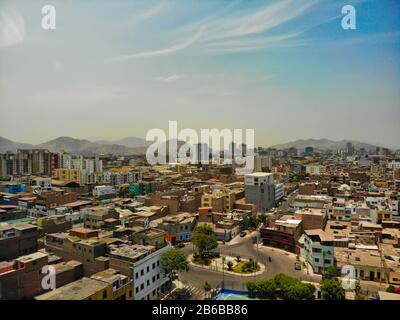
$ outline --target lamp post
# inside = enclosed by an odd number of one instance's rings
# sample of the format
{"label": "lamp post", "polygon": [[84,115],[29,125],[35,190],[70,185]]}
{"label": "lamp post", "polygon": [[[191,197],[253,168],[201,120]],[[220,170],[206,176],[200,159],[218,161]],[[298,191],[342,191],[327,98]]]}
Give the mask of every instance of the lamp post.
{"label": "lamp post", "polygon": [[222,257],[222,289],[224,289],[224,271],[225,257]]}

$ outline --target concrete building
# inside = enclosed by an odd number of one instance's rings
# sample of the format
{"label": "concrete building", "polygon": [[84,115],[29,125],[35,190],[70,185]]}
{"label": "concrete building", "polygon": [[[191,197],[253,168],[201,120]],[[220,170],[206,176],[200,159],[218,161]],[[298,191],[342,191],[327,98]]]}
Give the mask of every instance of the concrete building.
{"label": "concrete building", "polygon": [[256,172],[258,173],[247,174],[245,177],[245,195],[246,203],[250,203],[256,205],[258,212],[265,212],[269,210],[275,206],[274,181],[272,173],[268,173]]}
{"label": "concrete building", "polygon": [[0,261],[11,260],[21,256],[36,252],[38,248],[37,240],[38,236],[38,230],[36,226],[26,223],[16,223],[3,226],[0,226]]}
{"label": "concrete building", "polygon": [[334,255],[334,238],[329,234],[325,232],[321,229],[313,229],[309,230],[305,230],[304,234],[299,242],[303,244],[300,254],[311,266],[314,272],[318,273],[322,273],[326,272],[329,266],[335,266]]}
{"label": "concrete building", "polygon": [[275,202],[278,203],[285,195],[285,184],[283,183],[277,183],[279,184],[275,184],[275,192],[274,190],[275,196]]}
{"label": "concrete building", "polygon": [[299,253],[299,248],[297,243],[301,236],[303,231],[302,226],[302,221],[300,220],[293,219],[293,217],[289,215],[285,215],[279,219],[270,223],[269,225],[261,228],[260,232],[263,243],[263,245],[270,246],[282,249],[291,252],[295,253]]}
{"label": "concrete building", "polygon": [[48,264],[48,255],[40,252],[36,252],[31,254],[22,256],[11,262],[0,262],[0,300],[14,300],[29,299],[43,292],[44,291],[41,284],[43,278],[46,274],[42,274],[42,268]]}
{"label": "concrete building", "polygon": [[35,297],[35,300],[113,300],[113,289],[112,284],[105,281],[84,277],[84,278],[78,280],[56,289]]}
{"label": "concrete building", "polygon": [[207,192],[202,195],[201,200],[201,207],[212,207],[214,212],[224,212],[229,211],[233,209],[236,198],[236,194],[232,191],[215,188],[211,192]]}
{"label": "concrete building", "polygon": [[90,232],[94,233],[92,237],[85,239],[81,239],[86,234],[82,231],[78,230],[71,235],[63,233],[46,234],[45,245],[46,251],[61,257],[66,261],[75,260],[82,262],[85,276],[90,276],[98,272],[109,268],[109,259],[106,257],[107,247],[106,243],[98,239],[98,234],[96,231],[88,230]]}
{"label": "concrete building", "polygon": [[155,246],[131,245],[122,245],[111,245],[109,253],[111,267],[120,270],[124,274],[133,279],[134,296],[136,300],[154,300],[161,299],[169,290],[168,286],[169,278],[161,272],[160,263],[161,255],[170,249],[170,246],[166,246],[156,251]]}
{"label": "concrete building", "polygon": [[257,155],[255,155],[254,158],[254,172],[269,172],[272,168],[272,160],[271,156]]}

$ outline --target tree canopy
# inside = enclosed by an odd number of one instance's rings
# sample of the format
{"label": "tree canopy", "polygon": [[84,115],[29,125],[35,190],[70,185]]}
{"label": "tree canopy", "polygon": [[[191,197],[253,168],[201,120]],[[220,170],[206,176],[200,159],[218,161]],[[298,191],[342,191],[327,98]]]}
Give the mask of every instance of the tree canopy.
{"label": "tree canopy", "polygon": [[172,248],[167,251],[161,255],[160,264],[160,268],[163,274],[167,275],[171,278],[173,274],[183,271],[188,271],[189,266],[185,255],[182,251],[176,248]]}
{"label": "tree canopy", "polygon": [[198,249],[201,256],[203,256],[210,252],[212,250],[218,247],[217,237],[216,236],[213,230],[210,226],[206,225],[202,225],[197,227],[193,233],[192,238],[192,242]]}
{"label": "tree canopy", "polygon": [[345,298],[345,290],[342,285],[340,281],[338,279],[334,278],[335,279],[327,279],[322,281],[321,284],[321,288],[322,298],[325,300],[344,300]]}

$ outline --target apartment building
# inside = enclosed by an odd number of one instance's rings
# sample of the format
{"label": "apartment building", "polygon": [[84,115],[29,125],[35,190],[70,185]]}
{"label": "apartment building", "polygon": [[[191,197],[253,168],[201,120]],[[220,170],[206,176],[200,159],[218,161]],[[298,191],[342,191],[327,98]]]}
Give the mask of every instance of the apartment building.
{"label": "apartment building", "polygon": [[45,240],[45,247],[47,252],[51,253],[63,258],[64,261],[75,260],[82,262],[85,276],[90,276],[98,272],[109,268],[109,259],[106,257],[107,247],[106,243],[97,239],[98,233],[90,230],[93,233],[91,238],[81,239],[85,236],[85,232],[79,230],[71,233],[71,235],[67,233],[61,233],[47,234]]}
{"label": "apartment building", "polygon": [[42,273],[42,268],[48,264],[48,255],[40,252],[36,252],[31,254],[18,257],[16,260],[8,262],[0,262],[0,300],[14,300],[29,299],[43,292],[44,290],[41,283],[45,274]]}
{"label": "apartment building", "polygon": [[273,175],[272,173],[268,173],[256,172],[258,173],[247,174],[245,177],[245,195],[246,203],[253,204],[257,206],[257,212],[265,212],[269,210],[275,206],[275,191]]}
{"label": "apartment building", "polygon": [[201,207],[212,207],[214,212],[224,212],[229,211],[233,209],[236,198],[234,191],[220,189],[216,188],[209,192],[204,193],[201,198]]}
{"label": "apartment building", "polygon": [[300,251],[300,255],[306,260],[316,273],[323,273],[327,271],[328,267],[335,266],[334,253],[334,238],[329,234],[325,232],[321,229],[312,229],[310,230],[305,230],[301,240],[298,241],[302,243],[302,247]]}
{"label": "apartment building", "polygon": [[299,253],[299,248],[297,243],[301,236],[303,231],[302,224],[302,220],[293,219],[293,216],[289,215],[285,215],[277,220],[269,222],[268,226],[262,227],[260,230],[261,237],[264,245],[279,248],[291,252],[295,253]]}
{"label": "apartment building", "polygon": [[35,297],[35,300],[113,300],[113,289],[112,284],[100,280],[83,277],[83,278],[70,283],[66,285],[56,289]]}
{"label": "apartment building", "polygon": [[36,226],[26,223],[17,223],[13,224],[8,224],[4,226],[0,226],[0,261],[9,260],[14,259],[20,256],[26,255],[37,251],[38,247],[37,241],[38,235],[38,230]]}
{"label": "apartment building", "polygon": [[161,255],[170,249],[170,246],[166,246],[158,250],[156,250],[154,246],[133,245],[126,245],[111,245],[108,255],[110,259],[110,266],[121,271],[124,274],[133,279],[134,297],[135,300],[150,300],[161,299],[169,290],[169,278],[161,272],[160,263]]}
{"label": "apartment building", "polygon": [[101,206],[96,207],[92,207],[81,210],[81,212],[84,216],[84,228],[93,229],[100,229],[104,227],[107,222],[111,222],[110,219],[112,219],[118,223],[119,217],[119,213],[115,209]]}
{"label": "apartment building", "polygon": [[181,241],[190,241],[192,233],[195,227],[196,222],[196,218],[194,215],[187,213],[182,213],[175,215],[171,216],[167,216],[160,219],[154,221],[154,223],[158,225],[158,227],[166,232],[166,238],[165,238],[167,242],[173,243]]}

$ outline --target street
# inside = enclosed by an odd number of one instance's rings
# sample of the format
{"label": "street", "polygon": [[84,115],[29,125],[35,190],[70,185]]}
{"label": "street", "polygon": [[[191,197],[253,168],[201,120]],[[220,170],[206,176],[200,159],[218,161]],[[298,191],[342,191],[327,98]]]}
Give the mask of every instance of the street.
{"label": "street", "polygon": [[[208,281],[214,288],[222,283],[224,277],[225,288],[244,290],[246,289],[246,282],[272,277],[281,272],[292,276],[302,280],[317,282],[321,281],[321,277],[316,275],[307,275],[306,270],[299,271],[294,269],[294,263],[296,259],[295,255],[276,249],[259,245],[257,250],[257,245],[253,244],[252,237],[253,236],[249,235],[243,238],[239,238],[236,243],[231,245],[227,244],[223,245],[219,245],[218,249],[222,255],[237,256],[244,258],[252,258],[265,265],[266,269],[261,275],[253,276],[249,276],[225,274],[216,271],[204,269],[203,268],[191,265],[188,272],[184,272],[179,275],[179,279],[185,284],[197,288],[202,288],[205,281]],[[188,255],[193,253],[193,246],[190,243],[181,249]],[[268,261],[271,256],[271,262]]]}

